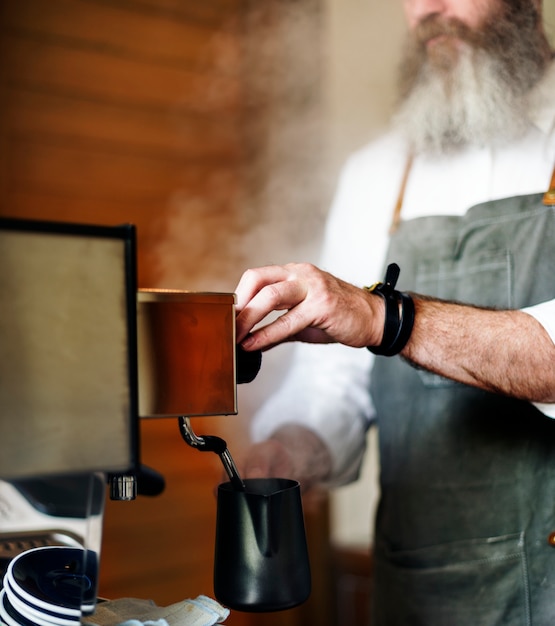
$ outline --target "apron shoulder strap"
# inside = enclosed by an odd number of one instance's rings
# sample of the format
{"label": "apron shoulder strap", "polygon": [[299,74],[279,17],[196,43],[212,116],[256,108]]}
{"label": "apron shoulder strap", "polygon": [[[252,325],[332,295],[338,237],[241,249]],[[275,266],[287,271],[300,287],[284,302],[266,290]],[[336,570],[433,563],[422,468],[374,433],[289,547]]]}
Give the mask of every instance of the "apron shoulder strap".
{"label": "apron shoulder strap", "polygon": [[554,167],[550,184],[549,189],[545,193],[543,197],[543,204],[549,206],[555,206],[555,167]]}
{"label": "apron shoulder strap", "polygon": [[396,202],[394,208],[390,225],[389,234],[393,234],[397,229],[401,221],[401,217],[405,193],[406,188],[413,161],[413,156],[411,152],[407,158]]}

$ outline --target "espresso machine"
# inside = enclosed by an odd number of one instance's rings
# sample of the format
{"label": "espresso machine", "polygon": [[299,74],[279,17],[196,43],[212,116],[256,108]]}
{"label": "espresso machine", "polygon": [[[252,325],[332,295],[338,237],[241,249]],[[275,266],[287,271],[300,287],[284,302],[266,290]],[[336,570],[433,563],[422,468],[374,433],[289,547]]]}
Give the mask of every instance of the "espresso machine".
{"label": "espresso machine", "polygon": [[[192,430],[188,417],[237,414],[237,384],[252,381],[260,369],[261,355],[242,352],[235,347],[235,295],[136,288],[136,233],[132,224],[114,227],[0,218],[0,509],[0,623],[20,624],[31,618],[31,623],[72,625],[95,611],[103,510],[107,482],[112,499],[132,500],[139,494],[156,495],[164,486],[163,477],[140,464],[139,418],[177,418],[181,437],[194,448],[219,454],[230,481],[222,496],[233,513],[263,519],[262,535],[268,534],[268,501],[280,515],[274,526],[295,527],[294,546],[286,564],[277,563],[275,546],[261,556],[259,569],[240,572],[250,595],[259,587],[260,595],[255,604],[238,602],[239,610],[278,610],[305,601],[310,589],[300,498],[294,507],[282,505],[282,493],[299,485],[270,485],[277,495],[266,493],[270,486],[264,483],[245,488],[224,442],[217,437],[198,437]],[[272,597],[276,575],[292,581],[295,597]],[[239,577],[221,566],[220,587],[227,601],[228,582]],[[220,543],[238,543],[229,538],[230,524],[224,520],[227,535]],[[244,522],[239,518],[238,534],[243,534]],[[298,576],[291,576],[291,558]],[[260,542],[258,534],[246,542]],[[251,543],[243,549],[251,554]]]}

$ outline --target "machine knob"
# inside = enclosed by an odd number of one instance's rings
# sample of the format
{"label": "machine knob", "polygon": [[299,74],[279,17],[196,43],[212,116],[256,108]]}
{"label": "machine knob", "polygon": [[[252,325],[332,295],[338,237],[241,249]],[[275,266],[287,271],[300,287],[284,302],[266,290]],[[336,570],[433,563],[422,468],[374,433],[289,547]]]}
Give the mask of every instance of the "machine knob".
{"label": "machine knob", "polygon": [[137,495],[137,481],[135,475],[116,474],[110,476],[109,483],[110,481],[110,499],[118,501],[130,501],[135,499]]}
{"label": "machine knob", "polygon": [[258,350],[251,352],[247,352],[237,345],[236,352],[236,380],[237,384],[250,383],[255,379],[261,367],[262,359],[262,352]]}

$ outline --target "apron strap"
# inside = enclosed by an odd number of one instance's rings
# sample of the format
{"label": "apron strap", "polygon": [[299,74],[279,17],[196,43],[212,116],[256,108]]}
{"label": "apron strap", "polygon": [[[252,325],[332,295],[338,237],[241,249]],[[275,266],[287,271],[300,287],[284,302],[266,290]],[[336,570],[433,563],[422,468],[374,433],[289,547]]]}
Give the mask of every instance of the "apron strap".
{"label": "apron strap", "polygon": [[548,191],[546,191],[543,197],[543,204],[549,206],[555,206],[555,167],[554,167],[550,184]]}
{"label": "apron strap", "polygon": [[393,212],[389,232],[389,234],[393,234],[397,229],[401,221],[401,216],[405,193],[407,183],[412,166],[413,160],[413,155],[412,153],[408,155],[396,202]]}

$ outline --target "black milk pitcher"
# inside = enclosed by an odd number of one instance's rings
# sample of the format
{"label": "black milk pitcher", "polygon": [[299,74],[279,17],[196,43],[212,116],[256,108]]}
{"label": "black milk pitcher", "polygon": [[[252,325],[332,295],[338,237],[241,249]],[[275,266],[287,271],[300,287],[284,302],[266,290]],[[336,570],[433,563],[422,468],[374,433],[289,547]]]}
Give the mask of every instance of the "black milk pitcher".
{"label": "black milk pitcher", "polygon": [[214,595],[220,603],[234,610],[250,612],[267,612],[288,609],[303,603],[310,596],[311,580],[300,488],[299,483],[293,480],[278,478],[244,479],[245,490],[236,490],[231,482],[221,484],[218,488],[214,575]]}

